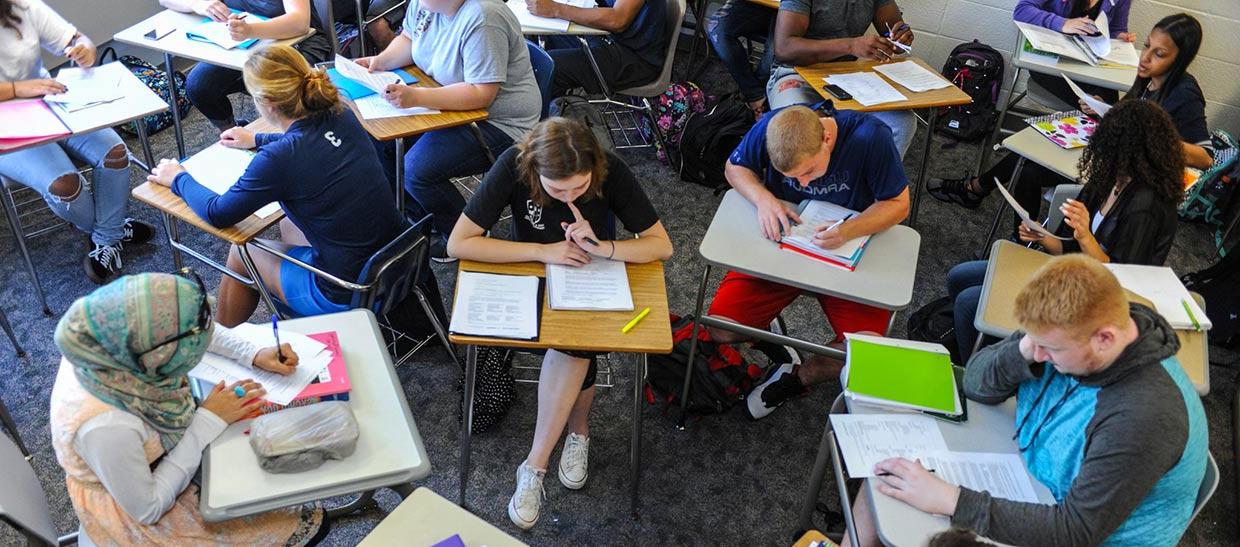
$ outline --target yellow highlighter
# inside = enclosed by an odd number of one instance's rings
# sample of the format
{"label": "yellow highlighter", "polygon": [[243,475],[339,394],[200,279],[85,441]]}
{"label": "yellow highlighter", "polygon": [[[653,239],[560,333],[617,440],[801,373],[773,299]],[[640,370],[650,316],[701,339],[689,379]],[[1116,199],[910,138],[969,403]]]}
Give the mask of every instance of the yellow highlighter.
{"label": "yellow highlighter", "polygon": [[651,308],[647,307],[636,316],[624,326],[621,330],[622,334],[626,334],[634,328],[651,312]]}

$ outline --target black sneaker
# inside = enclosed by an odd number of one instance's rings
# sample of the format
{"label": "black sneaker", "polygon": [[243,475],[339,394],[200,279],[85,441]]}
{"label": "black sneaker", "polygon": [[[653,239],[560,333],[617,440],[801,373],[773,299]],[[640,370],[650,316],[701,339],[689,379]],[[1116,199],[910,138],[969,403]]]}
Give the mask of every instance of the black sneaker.
{"label": "black sneaker", "polygon": [[930,195],[942,202],[958,204],[968,209],[978,209],[990,192],[977,193],[969,189],[970,176],[960,178],[948,179],[931,178],[927,183],[927,190]]}
{"label": "black sneaker", "polygon": [[151,224],[131,218],[127,218],[123,227],[123,235],[120,241],[123,244],[142,244],[150,241],[153,237],[155,233],[155,229]]}
{"label": "black sneaker", "polygon": [[449,256],[447,252],[447,241],[440,237],[435,237],[430,244],[430,259],[436,262],[443,264],[453,263],[459,260],[455,257]]}
{"label": "black sneaker", "polygon": [[85,273],[91,281],[97,284],[104,284],[116,275],[122,267],[120,252],[122,245],[118,243],[110,245],[95,245],[93,250],[86,255],[83,262]]}
{"label": "black sneaker", "polygon": [[799,365],[794,363],[785,363],[774,368],[766,380],[751,391],[746,400],[745,410],[751,419],[757,420],[767,416],[788,400],[805,394],[807,390],[798,377],[796,371]]}

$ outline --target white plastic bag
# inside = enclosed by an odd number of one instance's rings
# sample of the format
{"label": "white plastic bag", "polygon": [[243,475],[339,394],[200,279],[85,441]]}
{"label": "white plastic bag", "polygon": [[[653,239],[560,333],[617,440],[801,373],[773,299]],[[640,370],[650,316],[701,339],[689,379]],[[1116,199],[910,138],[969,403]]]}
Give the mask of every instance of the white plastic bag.
{"label": "white plastic bag", "polygon": [[343,401],[330,401],[305,406],[285,409],[256,418],[251,427],[250,443],[262,469],[272,473],[295,473],[315,469],[328,459],[343,459],[354,453],[359,435],[358,425],[349,405]]}

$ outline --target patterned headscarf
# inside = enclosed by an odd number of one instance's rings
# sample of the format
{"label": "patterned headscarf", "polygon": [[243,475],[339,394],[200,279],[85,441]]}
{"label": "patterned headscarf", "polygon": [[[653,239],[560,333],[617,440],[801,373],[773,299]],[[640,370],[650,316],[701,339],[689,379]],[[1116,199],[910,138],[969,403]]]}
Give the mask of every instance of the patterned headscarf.
{"label": "patterned headscarf", "polygon": [[155,348],[159,344],[197,325],[202,297],[199,287],[195,282],[170,274],[146,273],[122,277],[75,301],[59,322],[55,334],[55,343],[64,356],[74,367],[74,371],[83,388],[103,401],[136,415],[160,433],[162,446],[168,451],[178,442],[191,421],[195,407],[187,380],[187,372],[202,359],[212,335],[211,329]]}

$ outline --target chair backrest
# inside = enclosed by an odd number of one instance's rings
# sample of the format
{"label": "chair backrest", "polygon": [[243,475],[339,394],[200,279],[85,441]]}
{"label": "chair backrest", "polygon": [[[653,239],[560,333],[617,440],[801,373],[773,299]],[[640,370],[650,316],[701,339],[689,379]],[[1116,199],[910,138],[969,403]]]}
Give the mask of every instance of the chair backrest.
{"label": "chair backrest", "polygon": [[545,119],[549,114],[549,107],[551,99],[551,86],[554,69],[554,61],[549,54],[534,42],[527,40],[527,46],[534,76],[541,94],[542,104],[540,118]]}
{"label": "chair backrest", "polygon": [[1191,523],[1198,515],[1202,509],[1211,498],[1217,489],[1219,482],[1219,469],[1215,460],[1211,454],[1207,453],[1208,457],[1206,471],[1201,484],[1189,523]]}
{"label": "chair backrest", "polygon": [[316,28],[317,32],[324,33],[331,42],[333,54],[339,53],[339,46],[338,37],[335,30],[335,21],[333,5],[333,0],[312,0],[312,10],[319,22],[321,28]]}
{"label": "chair backrest", "polygon": [[[1079,184],[1060,184],[1055,187],[1052,193],[1050,201],[1050,206],[1047,217],[1046,228],[1053,233],[1057,231],[1063,222],[1063,215],[1059,208],[1069,199],[1077,199],[1084,185]],[[1037,212],[1034,210],[1031,214],[1031,216]]]}
{"label": "chair backrest", "polygon": [[370,290],[354,292],[352,308],[365,307],[381,318],[405,299],[423,276],[429,257],[431,230],[431,216],[427,215],[409,227],[395,239],[370,257],[359,274],[358,284],[371,285]]}
{"label": "chair backrest", "polygon": [[32,468],[20,453],[15,444],[5,435],[0,434],[0,469],[4,470],[5,486],[0,489],[0,520],[10,525],[27,537],[31,544],[44,544],[54,546],[58,544],[58,539],[43,490]]}
{"label": "chair backrest", "polygon": [[638,97],[655,97],[665,92],[671,82],[673,63],[686,9],[686,0],[646,0],[650,1],[663,1],[667,3],[665,12],[666,20],[666,30],[669,34],[667,50],[658,80],[636,87],[619,91],[620,94]]}

